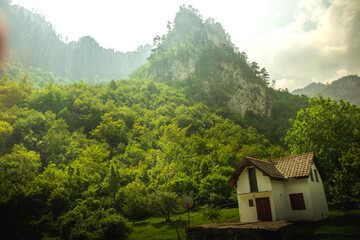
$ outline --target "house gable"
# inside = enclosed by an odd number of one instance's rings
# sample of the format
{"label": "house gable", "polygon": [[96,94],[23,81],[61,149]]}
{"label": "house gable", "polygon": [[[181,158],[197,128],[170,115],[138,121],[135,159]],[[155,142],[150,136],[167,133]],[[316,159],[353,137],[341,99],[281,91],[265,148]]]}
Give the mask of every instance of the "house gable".
{"label": "house gable", "polygon": [[237,186],[237,184],[239,177],[247,167],[251,166],[256,168],[262,172],[265,175],[271,178],[271,179],[284,180],[286,179],[282,173],[276,168],[272,162],[268,162],[246,156],[238,167],[233,174],[227,183],[231,186]]}
{"label": "house gable", "polygon": [[[260,170],[255,167],[251,166],[247,166],[242,172],[238,179],[237,184],[236,182],[237,188],[237,194],[246,194],[262,192],[270,191],[272,190],[271,185],[271,181],[270,177],[265,174]],[[257,186],[257,191],[253,192],[251,191],[249,173],[248,168],[254,169],[255,171]]]}

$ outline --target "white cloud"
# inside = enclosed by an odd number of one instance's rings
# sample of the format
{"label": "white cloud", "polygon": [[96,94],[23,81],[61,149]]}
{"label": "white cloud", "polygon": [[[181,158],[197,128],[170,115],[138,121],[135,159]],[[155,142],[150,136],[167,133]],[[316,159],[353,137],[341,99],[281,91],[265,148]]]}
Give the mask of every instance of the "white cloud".
{"label": "white cloud", "polygon": [[288,89],[290,92],[296,89],[300,88],[304,88],[306,85],[304,82],[292,79],[287,79],[283,78],[276,81],[275,88],[278,89]]}
{"label": "white cloud", "polygon": [[298,2],[294,21],[281,28],[271,28],[267,31],[266,36],[261,42],[264,56],[266,55],[264,63],[274,75],[281,79],[277,85],[283,88],[287,84],[289,89],[300,87],[313,81],[318,82],[330,82],[346,74],[360,74],[360,1],[350,0],[337,0],[331,1],[331,5],[327,7],[322,1],[312,0],[307,0]]}

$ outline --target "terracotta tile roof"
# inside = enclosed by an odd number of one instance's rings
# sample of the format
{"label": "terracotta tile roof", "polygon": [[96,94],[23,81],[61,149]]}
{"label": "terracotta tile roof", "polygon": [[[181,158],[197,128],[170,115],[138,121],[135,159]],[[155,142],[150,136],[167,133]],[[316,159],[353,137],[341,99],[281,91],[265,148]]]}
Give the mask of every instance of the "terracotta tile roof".
{"label": "terracotta tile roof", "polygon": [[273,161],[276,168],[287,178],[294,178],[305,177],[309,176],[311,167],[314,157],[314,153],[310,152],[312,153],[308,153],[282,158],[271,160]]}
{"label": "terracotta tile roof", "polygon": [[275,159],[270,162],[265,161],[249,157],[246,156],[230,178],[228,182],[229,186],[235,186],[237,182],[238,178],[244,169],[248,166],[254,166],[273,179],[282,180],[287,180],[290,178],[295,178],[308,177],[310,173],[311,166],[314,161],[314,153],[306,153],[304,154],[276,159]]}

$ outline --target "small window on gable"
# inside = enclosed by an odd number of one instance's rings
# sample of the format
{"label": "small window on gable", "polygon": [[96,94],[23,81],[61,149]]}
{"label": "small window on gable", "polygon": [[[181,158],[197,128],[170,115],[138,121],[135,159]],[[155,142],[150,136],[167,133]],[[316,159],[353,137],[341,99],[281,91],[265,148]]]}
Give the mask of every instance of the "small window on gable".
{"label": "small window on gable", "polygon": [[249,207],[253,207],[254,205],[253,199],[249,199]]}
{"label": "small window on gable", "polygon": [[312,169],[310,169],[310,175],[311,181],[314,181],[314,178]]}
{"label": "small window on gable", "polygon": [[250,185],[250,192],[258,192],[258,189],[256,176],[256,172],[255,168],[248,168],[248,172]]}
{"label": "small window on gable", "polygon": [[303,194],[304,193],[297,193],[295,194],[289,194],[291,206],[292,210],[306,210]]}
{"label": "small window on gable", "polygon": [[316,182],[319,182],[317,171],[315,168],[314,171]]}

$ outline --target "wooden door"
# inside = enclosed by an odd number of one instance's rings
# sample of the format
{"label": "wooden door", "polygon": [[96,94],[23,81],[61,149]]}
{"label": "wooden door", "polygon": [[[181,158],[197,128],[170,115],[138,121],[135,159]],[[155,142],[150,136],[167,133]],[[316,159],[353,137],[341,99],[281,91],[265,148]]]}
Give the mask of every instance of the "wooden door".
{"label": "wooden door", "polygon": [[270,201],[269,197],[264,197],[266,198],[256,198],[256,205],[258,220],[261,221],[272,221],[272,216],[271,212]]}

